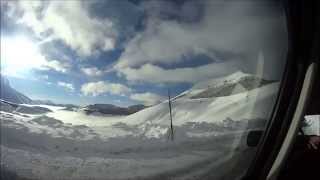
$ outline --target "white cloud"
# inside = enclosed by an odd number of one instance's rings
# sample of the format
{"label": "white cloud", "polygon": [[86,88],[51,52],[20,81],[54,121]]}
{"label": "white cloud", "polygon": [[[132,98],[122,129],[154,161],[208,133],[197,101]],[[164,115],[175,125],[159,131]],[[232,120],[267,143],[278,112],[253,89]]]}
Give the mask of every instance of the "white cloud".
{"label": "white cloud", "polygon": [[[285,27],[284,17],[273,9],[274,7],[267,4],[263,4],[252,1],[245,2],[230,1],[224,2],[220,1],[215,3],[209,0],[204,2],[204,9],[203,16],[199,22],[191,23],[183,23],[173,20],[163,19],[156,14],[148,18],[145,30],[134,37],[127,45],[124,52],[120,57],[115,67],[118,72],[123,75],[129,80],[146,80],[151,81],[155,78],[155,82],[165,79],[169,81],[182,81],[184,72],[188,73],[184,79],[189,82],[200,80],[209,76],[214,76],[219,74],[217,72],[224,72],[223,69],[210,69],[203,67],[199,67],[194,70],[186,68],[171,69],[167,70],[162,68],[145,64],[165,64],[170,65],[181,62],[195,55],[205,55],[214,60],[225,62],[229,61],[230,57],[221,54],[231,54],[239,57],[236,62],[237,67],[232,67],[224,66],[227,70],[237,68],[246,71],[255,63],[256,59],[246,60],[257,55],[261,49],[268,49],[273,54],[283,54],[286,52],[285,45],[280,45],[286,42]],[[279,61],[277,56],[270,57],[267,61]],[[158,71],[161,75],[166,75],[166,77],[158,77],[155,75]],[[206,67],[213,67],[216,65],[211,64]],[[154,70],[156,72],[154,75],[150,72]],[[205,68],[205,72],[198,71]],[[196,72],[201,74],[196,74],[190,75]]]}
{"label": "white cloud", "polygon": [[[48,60],[41,52],[37,43],[31,40],[26,37],[21,35],[18,35],[14,37],[6,37],[1,39],[1,52],[6,52],[1,54],[1,63],[3,70],[7,72],[12,72],[8,74],[19,74],[20,72],[27,71],[31,69],[46,70],[54,70],[59,72],[66,73],[72,66],[66,62],[55,60]],[[19,52],[16,50],[19,49]]]}
{"label": "white cloud", "polygon": [[158,103],[166,99],[164,98],[166,97],[164,97],[160,95],[148,92],[144,93],[138,93],[130,95],[130,99],[135,100],[141,102],[145,105],[153,105]]}
{"label": "white cloud", "polygon": [[101,76],[105,73],[103,71],[98,69],[99,68],[93,67],[84,67],[86,68],[81,68],[81,71],[85,74],[89,76],[95,77],[100,76]]}
{"label": "white cloud", "polygon": [[70,68],[71,67],[70,64],[66,63],[67,62],[62,62],[55,60],[50,60],[52,61],[48,61],[41,67],[44,69],[50,69],[54,70],[58,72],[64,73],[68,72],[68,71]]}
{"label": "white cloud", "polygon": [[84,95],[88,95],[97,96],[101,94],[108,93],[115,95],[124,95],[131,92],[132,90],[128,87],[122,84],[116,83],[111,83],[104,81],[99,81],[97,82],[90,82],[82,85],[81,90],[81,91]]}
{"label": "white cloud", "polygon": [[119,72],[120,74],[125,76],[126,79],[130,81],[135,81],[155,83],[164,83],[168,82],[171,83],[184,82],[193,83],[211,78],[220,76],[227,75],[238,70],[237,63],[239,63],[235,60],[231,60],[223,63],[214,63],[193,68],[192,67],[171,69],[165,69],[155,65],[150,64],[146,64],[138,68],[129,68],[131,67],[120,69]]}
{"label": "white cloud", "polygon": [[74,84],[59,81],[57,84],[58,86],[62,87],[68,91],[73,92],[74,92],[75,89],[73,85]]}
{"label": "white cloud", "polygon": [[[24,12],[23,16],[18,22],[26,25],[32,28],[37,35],[45,39],[59,39],[78,52],[79,55],[84,56],[89,56],[100,52],[101,51],[106,51],[114,49],[116,34],[113,27],[113,23],[107,19],[99,19],[90,17],[86,3],[81,1],[32,1],[32,3],[28,1],[20,1],[19,6]],[[52,32],[49,38],[42,35],[50,31]]]}

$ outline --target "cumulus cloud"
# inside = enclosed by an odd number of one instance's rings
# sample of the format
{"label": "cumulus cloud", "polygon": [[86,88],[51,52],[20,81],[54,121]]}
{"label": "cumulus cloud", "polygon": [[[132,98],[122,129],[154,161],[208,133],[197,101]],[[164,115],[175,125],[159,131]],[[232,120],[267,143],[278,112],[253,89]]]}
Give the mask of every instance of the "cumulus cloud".
{"label": "cumulus cloud", "polygon": [[50,60],[52,61],[48,61],[42,65],[42,68],[45,69],[50,69],[54,70],[58,72],[65,73],[69,71],[67,70],[70,70],[71,65],[65,62],[61,62],[56,60]]}
{"label": "cumulus cloud", "polygon": [[81,71],[85,74],[92,77],[102,76],[104,73],[104,71],[97,69],[99,68],[93,67],[83,67],[85,68],[81,68]]}
{"label": "cumulus cloud", "polygon": [[[115,66],[115,69],[129,80],[152,80],[147,76],[150,75],[157,82],[163,80],[167,82],[169,78],[174,79],[168,81],[182,81],[184,72],[187,73],[183,81],[192,82],[204,78],[220,75],[225,75],[223,69],[220,70],[214,67],[224,67],[228,71],[235,68],[239,70],[250,71],[256,62],[256,57],[259,51],[264,50],[268,50],[273,54],[282,55],[286,53],[285,45],[283,45],[286,41],[284,17],[275,9],[271,9],[276,7],[269,4],[263,4],[252,1],[239,2],[235,1],[229,1],[225,2],[221,1],[215,2],[208,0],[204,2],[203,16],[198,22],[186,23],[168,18],[163,18],[163,13],[148,13],[153,15],[148,18],[146,25],[146,29],[134,37],[127,45],[124,52]],[[159,64],[173,65],[184,61],[197,55],[205,55],[211,58],[213,63],[205,67],[198,67],[193,70],[188,68],[166,69],[155,66]],[[221,64],[214,65],[215,61],[224,62],[231,61],[229,57],[222,54],[231,54],[239,59],[231,59],[237,61],[237,67],[222,66]],[[273,64],[279,61],[279,57],[266,55],[265,57],[270,57],[268,64]],[[172,76],[155,78],[157,76],[152,74],[153,69],[157,74],[168,73]],[[201,74],[193,74],[194,78],[187,74],[196,72]],[[183,5],[190,7],[188,1]],[[159,6],[152,6],[153,10]],[[210,72],[209,67],[214,68]],[[204,69],[205,72],[198,71]],[[241,65],[246,64],[246,66]]]}
{"label": "cumulus cloud", "polygon": [[130,99],[143,103],[143,104],[148,106],[156,104],[166,99],[164,98],[166,97],[164,97],[160,95],[148,92],[144,93],[138,93],[130,95]]}
{"label": "cumulus cloud", "polygon": [[133,90],[128,87],[122,84],[116,83],[111,83],[104,81],[99,81],[97,82],[90,82],[82,85],[81,90],[81,91],[84,95],[88,95],[97,96],[101,94],[108,93],[115,95],[124,95],[129,93]]}
{"label": "cumulus cloud", "polygon": [[73,84],[60,81],[56,84],[61,87],[62,87],[66,90],[70,92],[74,92],[75,88],[74,88]]}
{"label": "cumulus cloud", "polygon": [[80,56],[88,56],[99,53],[101,51],[106,51],[114,49],[115,43],[116,33],[113,28],[113,23],[106,18],[102,19],[98,19],[90,17],[87,6],[89,2],[75,1],[20,1],[15,5],[23,11],[23,15],[18,21],[19,23],[24,24],[32,28],[35,33],[40,37],[47,40],[52,40],[57,39],[61,40],[66,44],[77,52]]}
{"label": "cumulus cloud", "polygon": [[120,70],[121,75],[124,75],[127,80],[131,81],[135,81],[155,83],[163,83],[167,82],[172,83],[178,83],[183,82],[194,83],[202,80],[220,76],[227,75],[233,72],[237,71],[238,67],[237,66],[237,61],[233,60],[234,61],[230,61],[222,63],[213,63],[197,67],[190,67],[182,68],[168,69],[162,68],[158,66],[150,64],[146,64],[138,68],[124,68]]}

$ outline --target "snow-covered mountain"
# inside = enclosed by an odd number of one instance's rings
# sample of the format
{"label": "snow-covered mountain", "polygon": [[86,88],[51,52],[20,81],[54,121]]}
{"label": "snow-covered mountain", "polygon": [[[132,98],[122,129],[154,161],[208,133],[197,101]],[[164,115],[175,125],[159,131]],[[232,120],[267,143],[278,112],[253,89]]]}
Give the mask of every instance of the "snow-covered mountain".
{"label": "snow-covered mountain", "polygon": [[0,87],[1,85],[0,91],[1,91],[0,95],[0,99],[14,103],[21,104],[32,104],[33,101],[28,97],[21,93],[17,91],[13,88],[11,86],[8,79],[2,75],[0,73]]}
{"label": "snow-covered mountain", "polygon": [[56,104],[50,100],[34,100],[33,98],[33,104],[38,104],[47,105],[51,105],[55,106]]}
{"label": "snow-covered mountain", "polygon": [[0,110],[4,112],[13,113],[33,114],[44,114],[49,112],[53,112],[51,110],[47,108],[34,105],[20,104],[18,104],[6,101],[0,99]]}
{"label": "snow-covered mountain", "polygon": [[220,78],[204,81],[194,85],[191,90],[185,92],[181,94],[185,95],[187,94],[191,99],[218,97],[228,96],[245,92],[261,87],[267,84],[273,83],[274,81],[262,79],[262,78],[255,76],[251,74],[247,74],[240,71],[238,71],[228,76]]}
{"label": "snow-covered mountain", "polygon": [[[61,104],[55,103],[50,100],[36,100],[30,99],[30,98],[14,89],[10,84],[9,80],[4,76],[0,74],[0,96],[0,100],[15,104],[21,104],[40,105],[44,105],[57,106],[69,108],[78,108],[78,106],[71,104]],[[4,106],[4,103],[0,104]]]}
{"label": "snow-covered mountain", "polygon": [[[178,126],[189,122],[202,122],[223,124],[226,119],[238,120],[249,119],[266,119],[269,117],[270,109],[275,99],[275,95],[278,89],[279,83],[274,81],[266,80],[253,75],[240,72],[235,73],[225,77],[211,80],[197,84],[190,89],[173,98],[172,100],[173,116],[173,123]],[[129,123],[144,124],[147,122],[154,124],[165,125],[169,125],[169,113],[168,102],[166,101],[154,106],[150,107],[127,117]]]}

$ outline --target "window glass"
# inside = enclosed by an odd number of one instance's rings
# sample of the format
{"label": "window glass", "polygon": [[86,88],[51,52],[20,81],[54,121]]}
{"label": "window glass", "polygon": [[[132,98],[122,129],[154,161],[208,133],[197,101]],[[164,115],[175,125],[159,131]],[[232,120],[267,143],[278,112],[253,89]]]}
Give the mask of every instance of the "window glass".
{"label": "window glass", "polygon": [[1,100],[0,104],[1,132],[1,179],[10,179],[184,179],[240,179],[248,168],[257,148],[246,145],[248,132],[255,130],[264,130],[270,117],[278,91],[286,57],[287,45],[287,32],[284,12],[279,3],[263,1],[178,0],[174,1],[159,0],[61,1],[1,1]]}

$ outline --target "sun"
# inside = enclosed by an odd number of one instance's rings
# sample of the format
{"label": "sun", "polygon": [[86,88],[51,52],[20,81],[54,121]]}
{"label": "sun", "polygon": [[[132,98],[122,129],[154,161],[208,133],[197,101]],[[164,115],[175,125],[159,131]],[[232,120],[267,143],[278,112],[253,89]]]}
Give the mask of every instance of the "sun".
{"label": "sun", "polygon": [[34,42],[28,38],[24,36],[16,36],[14,37],[7,37],[1,38],[1,70],[7,73],[12,74],[16,74],[16,73],[29,71],[34,68],[41,67],[46,61],[45,62],[45,57],[40,53],[38,45]]}

